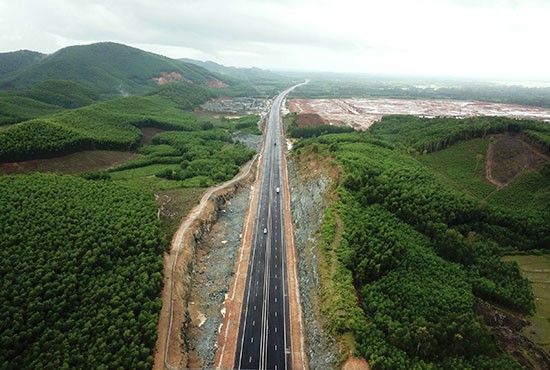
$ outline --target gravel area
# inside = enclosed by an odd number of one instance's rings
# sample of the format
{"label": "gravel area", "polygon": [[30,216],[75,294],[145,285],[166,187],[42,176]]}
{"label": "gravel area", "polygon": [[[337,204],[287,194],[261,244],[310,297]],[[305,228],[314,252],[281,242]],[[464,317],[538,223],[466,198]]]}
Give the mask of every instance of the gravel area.
{"label": "gravel area", "polygon": [[192,289],[189,301],[189,313],[191,317],[190,332],[188,338],[190,351],[195,353],[190,355],[191,361],[190,365],[207,369],[214,368],[214,358],[216,350],[216,343],[223,318],[224,302],[234,270],[234,266],[239,246],[244,219],[251,191],[249,186],[238,189],[233,198],[226,203],[219,212],[219,217],[209,234],[205,236],[198,245],[196,263],[193,268]]}
{"label": "gravel area", "polygon": [[327,201],[324,195],[330,184],[330,179],[320,176],[305,180],[299,176],[295,163],[289,158],[288,163],[289,179],[291,191],[291,203],[295,244],[297,249],[300,292],[305,325],[306,345],[309,366],[310,370],[337,368],[339,355],[336,346],[335,340],[323,331],[321,314],[319,310],[319,295],[320,285],[317,267],[316,241],[315,237],[319,229],[322,217],[327,208]]}
{"label": "gravel area", "polygon": [[232,140],[235,142],[239,142],[245,145],[248,149],[253,149],[257,152],[259,152],[261,147],[262,135],[255,135],[249,134],[245,132],[239,131],[232,133]]}

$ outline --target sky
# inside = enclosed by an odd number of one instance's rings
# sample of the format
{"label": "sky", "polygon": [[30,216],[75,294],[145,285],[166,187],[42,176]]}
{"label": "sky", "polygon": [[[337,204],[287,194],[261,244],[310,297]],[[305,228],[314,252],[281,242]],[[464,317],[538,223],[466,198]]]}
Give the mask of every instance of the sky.
{"label": "sky", "polygon": [[315,71],[489,79],[550,82],[550,54],[549,39],[550,0],[37,0],[0,0],[0,53],[24,49],[50,53],[67,46],[106,41],[118,42],[170,57],[210,60],[227,65],[282,70]]}

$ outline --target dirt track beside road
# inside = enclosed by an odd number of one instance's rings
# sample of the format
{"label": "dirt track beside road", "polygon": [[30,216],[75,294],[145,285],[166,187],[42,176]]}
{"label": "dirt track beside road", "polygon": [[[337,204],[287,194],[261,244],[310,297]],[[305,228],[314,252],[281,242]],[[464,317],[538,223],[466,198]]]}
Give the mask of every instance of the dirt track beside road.
{"label": "dirt track beside road", "polygon": [[194,247],[196,243],[195,234],[199,232],[204,223],[215,211],[215,206],[212,200],[214,194],[228,189],[247,178],[252,172],[253,165],[256,161],[257,155],[254,160],[250,161],[240,174],[233,179],[208,190],[202,197],[200,202],[188,215],[182,222],[171,243],[169,251],[164,257],[164,287],[161,295],[163,306],[159,314],[158,331],[154,365],[153,369],[161,370],[166,368],[170,369],[185,368],[188,360],[181,335],[182,329],[185,324],[185,314],[187,306],[187,292],[190,282],[189,266],[194,259]]}

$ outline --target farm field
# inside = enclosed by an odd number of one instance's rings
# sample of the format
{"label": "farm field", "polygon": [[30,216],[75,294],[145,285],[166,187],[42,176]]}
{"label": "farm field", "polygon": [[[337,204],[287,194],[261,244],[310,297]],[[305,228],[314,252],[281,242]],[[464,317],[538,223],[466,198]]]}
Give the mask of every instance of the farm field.
{"label": "farm field", "polygon": [[545,255],[523,255],[507,256],[502,259],[505,261],[513,261],[517,262],[523,275],[529,279],[532,285],[535,298],[535,313],[528,319],[532,324],[523,330],[533,341],[550,352],[550,255]]}
{"label": "farm field", "polygon": [[374,123],[378,121],[385,115],[392,115],[396,114],[421,116],[426,117],[443,117],[464,118],[476,116],[499,116],[522,119],[530,119],[550,121],[550,109],[509,104],[504,104],[475,101],[449,100],[380,99],[349,98],[351,99],[291,99],[288,104],[289,110],[298,114],[307,113],[317,114],[328,123],[334,125],[347,125],[359,130],[366,130]]}

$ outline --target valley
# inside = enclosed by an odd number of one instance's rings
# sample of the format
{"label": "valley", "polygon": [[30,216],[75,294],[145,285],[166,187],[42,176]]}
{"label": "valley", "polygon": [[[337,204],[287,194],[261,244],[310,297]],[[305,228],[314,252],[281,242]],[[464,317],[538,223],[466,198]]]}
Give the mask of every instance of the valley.
{"label": "valley", "polygon": [[550,247],[550,93],[545,89],[513,86],[414,82],[230,67],[189,59],[173,59],[111,42],[68,47],[49,55],[24,51],[0,55],[0,249],[4,263],[1,273],[0,369],[97,368],[167,369],[192,368],[312,368],[407,369],[411,368],[542,369],[550,367],[547,306],[548,254]]}

